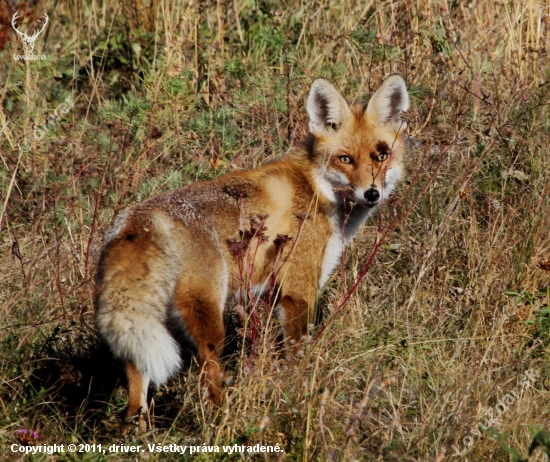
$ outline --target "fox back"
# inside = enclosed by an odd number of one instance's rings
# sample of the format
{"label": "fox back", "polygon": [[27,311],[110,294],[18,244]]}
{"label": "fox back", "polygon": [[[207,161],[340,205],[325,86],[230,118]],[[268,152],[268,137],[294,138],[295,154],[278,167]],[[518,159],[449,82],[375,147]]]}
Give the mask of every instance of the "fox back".
{"label": "fox back", "polygon": [[332,84],[320,78],[313,82],[306,104],[309,121],[309,137],[279,160],[268,163],[258,169],[231,173],[212,181],[193,184],[130,206],[120,213],[106,236],[97,273],[97,324],[99,332],[117,358],[124,362],[129,386],[128,421],[137,414],[140,431],[146,429],[147,391],[150,382],[160,386],[180,368],[180,346],[171,333],[180,330],[194,341],[207,397],[216,404],[221,400],[221,367],[219,359],[224,343],[223,311],[227,300],[240,298],[243,279],[259,294],[276,287],[276,309],[287,339],[297,341],[308,333],[318,293],[337,265],[344,248],[362,223],[394,190],[403,173],[404,133],[406,126],[401,114],[410,106],[404,80],[399,75],[390,75],[367,103],[348,104]]}

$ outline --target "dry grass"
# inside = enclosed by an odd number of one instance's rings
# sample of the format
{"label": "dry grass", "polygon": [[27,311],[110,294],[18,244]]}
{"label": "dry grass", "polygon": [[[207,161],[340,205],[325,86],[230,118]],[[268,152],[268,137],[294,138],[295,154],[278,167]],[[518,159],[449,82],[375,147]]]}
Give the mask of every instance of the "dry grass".
{"label": "dry grass", "polygon": [[[77,442],[111,444],[120,440],[119,432],[104,422],[121,413],[126,400],[121,371],[95,337],[92,280],[98,249],[115,213],[131,202],[196,180],[209,179],[232,169],[253,167],[280,154],[306,131],[304,101],[313,76],[329,77],[350,98],[366,98],[390,71],[405,75],[411,92],[409,178],[387,207],[366,226],[350,250],[345,268],[332,279],[323,296],[324,315],[317,339],[303,348],[300,355],[284,358],[269,332],[259,337],[253,357],[236,341],[226,365],[231,379],[222,408],[213,411],[202,403],[194,365],[153,395],[156,430],[138,443],[217,444],[282,444],[285,460],[508,461],[525,457],[536,430],[549,426],[550,274],[536,264],[550,255],[550,69],[547,56],[550,7],[541,2],[345,1],[310,1],[124,2],[43,2],[27,15],[50,14],[50,24],[36,45],[49,59],[25,63],[11,59],[24,48],[13,34],[1,53],[0,127],[8,123],[1,137],[1,254],[3,262],[0,291],[0,440],[7,458],[18,428],[38,430],[40,444]],[[484,412],[520,385],[525,370],[540,374],[488,431],[477,430]],[[337,307],[368,258],[377,234],[396,218],[398,223],[368,269],[367,276],[342,311]],[[17,145],[70,94],[75,106],[26,152]],[[11,32],[9,22],[0,29],[1,44]],[[464,438],[473,445],[461,458],[454,453],[465,448]],[[545,460],[539,448],[529,460]],[[88,454],[83,459],[102,460],[101,456]],[[434,172],[433,181],[415,204]]]}

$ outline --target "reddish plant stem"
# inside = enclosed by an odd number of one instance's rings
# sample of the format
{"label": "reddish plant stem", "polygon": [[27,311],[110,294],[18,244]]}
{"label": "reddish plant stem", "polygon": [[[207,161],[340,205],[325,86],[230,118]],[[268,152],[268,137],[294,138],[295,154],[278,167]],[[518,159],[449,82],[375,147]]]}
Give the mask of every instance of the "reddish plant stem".
{"label": "reddish plant stem", "polygon": [[91,249],[92,245],[93,237],[95,231],[99,213],[99,209],[101,198],[101,192],[103,188],[105,177],[105,172],[103,175],[98,194],[97,194],[94,206],[93,218],[88,239],[85,257],[84,273],[86,278],[90,278],[89,269],[89,265],[91,258]]}

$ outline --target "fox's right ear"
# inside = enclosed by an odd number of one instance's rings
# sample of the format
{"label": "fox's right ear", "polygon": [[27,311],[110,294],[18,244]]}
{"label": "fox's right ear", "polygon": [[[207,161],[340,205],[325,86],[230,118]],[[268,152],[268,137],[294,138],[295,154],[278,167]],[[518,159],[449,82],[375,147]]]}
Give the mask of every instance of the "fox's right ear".
{"label": "fox's right ear", "polygon": [[317,78],[313,83],[307,101],[306,107],[309,118],[309,131],[314,135],[326,134],[329,129],[337,130],[342,124],[345,119],[350,113],[348,105],[344,99],[331,83],[321,78]]}

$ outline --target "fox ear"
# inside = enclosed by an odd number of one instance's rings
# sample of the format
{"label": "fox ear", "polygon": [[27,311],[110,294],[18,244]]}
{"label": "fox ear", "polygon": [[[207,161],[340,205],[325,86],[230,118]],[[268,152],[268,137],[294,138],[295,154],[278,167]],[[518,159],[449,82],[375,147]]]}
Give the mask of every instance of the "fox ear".
{"label": "fox ear", "polygon": [[367,111],[367,116],[372,124],[383,126],[389,122],[394,130],[398,133],[404,131],[408,125],[402,118],[402,113],[409,109],[409,98],[406,87],[405,82],[401,76],[397,74],[393,74],[386,78],[382,84],[372,96],[368,104]]}
{"label": "fox ear", "polygon": [[344,99],[331,83],[323,79],[319,78],[313,82],[307,101],[306,107],[309,118],[309,130],[313,135],[327,133],[329,129],[338,129],[350,112],[348,105]]}

